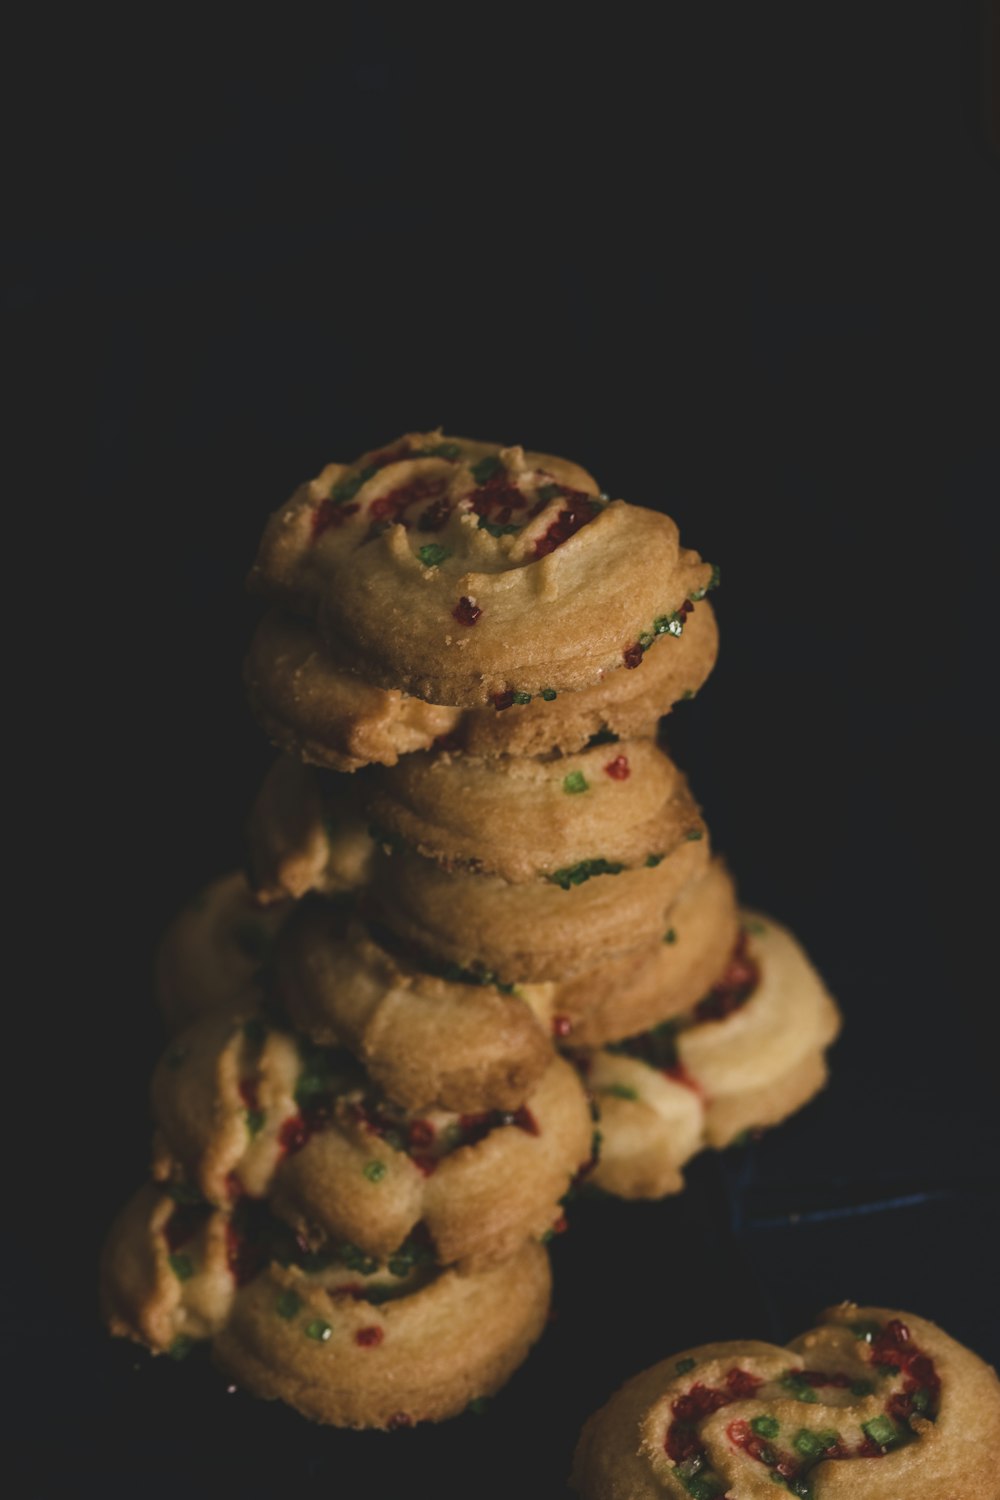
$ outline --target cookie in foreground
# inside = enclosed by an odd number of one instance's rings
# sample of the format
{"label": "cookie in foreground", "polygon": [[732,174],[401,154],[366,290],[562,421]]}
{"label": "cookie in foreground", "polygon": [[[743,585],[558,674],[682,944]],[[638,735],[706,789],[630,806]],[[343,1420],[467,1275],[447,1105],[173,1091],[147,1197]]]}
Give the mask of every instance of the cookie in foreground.
{"label": "cookie in foreground", "polygon": [[996,1457],[1000,1440],[1000,1384],[993,1369],[931,1322],[909,1313],[845,1302],[821,1314],[820,1325],[783,1348],[756,1341],[721,1342],[682,1351],[630,1379],[583,1427],[573,1462],[572,1485],[585,1500],[743,1500],[783,1493],[821,1500],[998,1500],[1000,1488]]}

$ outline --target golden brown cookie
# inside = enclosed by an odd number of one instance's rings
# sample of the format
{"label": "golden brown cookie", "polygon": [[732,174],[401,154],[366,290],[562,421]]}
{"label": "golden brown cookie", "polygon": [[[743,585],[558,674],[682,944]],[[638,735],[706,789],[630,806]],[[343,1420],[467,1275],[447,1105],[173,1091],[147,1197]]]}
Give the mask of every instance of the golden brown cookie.
{"label": "golden brown cookie", "polygon": [[[373,460],[370,454],[345,471],[335,466],[301,489],[269,521],[250,583],[269,600],[314,620],[320,633],[344,665],[378,687],[403,690],[432,703],[476,707],[590,687],[612,670],[641,667],[644,653],[662,635],[681,633],[686,611],[713,583],[713,570],[694,552],[681,548],[676,524],[667,516],[603,498],[585,471],[550,457],[498,446],[479,457],[483,445],[414,434]],[[448,446],[455,456],[430,451]]]}
{"label": "golden brown cookie", "polygon": [[247,825],[249,873],[255,896],[262,903],[298,898],[311,889],[333,896],[353,891],[368,881],[374,848],[357,795],[358,786],[353,778],[323,775],[301,764],[290,755],[282,755],[274,762],[255,799]]}
{"label": "golden brown cookie", "polygon": [[326,1292],[319,1276],[307,1277],[274,1264],[236,1296],[232,1317],[214,1342],[214,1358],[235,1381],[265,1399],[281,1399],[312,1420],[348,1427],[398,1428],[457,1415],[474,1399],[491,1395],[506,1382],[544,1330],[552,1289],[547,1254],[540,1246],[528,1242],[503,1264],[473,1273],[444,1270],[417,1291],[378,1304]]}
{"label": "golden brown cookie", "polygon": [[375,837],[414,850],[450,870],[495,874],[514,883],[578,871],[598,853],[604,864],[626,869],[657,863],[687,836],[703,828],[685,782],[674,763],[650,740],[628,740],[553,758],[480,757],[443,751],[411,754],[391,768],[372,768],[360,792],[370,814]]}
{"label": "golden brown cookie", "polygon": [[1000,1493],[996,1456],[1000,1438],[1000,1383],[990,1367],[932,1323],[909,1313],[844,1303],[821,1314],[821,1325],[784,1347],[748,1341],[704,1345],[678,1354],[632,1378],[584,1425],[573,1462],[572,1485],[587,1500],[756,1500],[786,1492],[819,1500],[996,1500]]}
{"label": "golden brown cookie", "polygon": [[569,1046],[591,1048],[641,1032],[692,1008],[722,975],[739,932],[740,924],[733,883],[722,861],[716,857],[702,874],[686,884],[666,914],[664,931],[648,943],[555,984],[551,1005],[555,1033]]}
{"label": "golden brown cookie", "polygon": [[411,852],[376,855],[372,886],[383,922],[401,938],[435,957],[471,970],[486,968],[505,982],[540,982],[597,966],[626,951],[656,941],[667,929],[668,914],[683,888],[705,870],[709,861],[708,834],[691,802],[688,836],[654,865],[621,869],[595,849],[594,857],[542,879],[513,885],[494,875],[447,872],[433,861]]}
{"label": "golden brown cookie", "polygon": [[356,921],[347,922],[336,908],[318,898],[308,898],[293,914],[276,949],[275,987],[295,1027],[323,1046],[346,1046],[363,1061],[376,1086],[409,1111],[435,1107],[465,1112],[516,1108],[537,1083],[552,1059],[551,1020],[552,985],[504,987],[468,975],[467,982],[427,974],[398,952],[390,952]]}
{"label": "golden brown cookie", "polygon": [[246,1004],[246,996],[270,950],[276,934],[289,911],[288,902],[263,908],[253,895],[242,872],[234,872],[212,882],[175,917],[161,939],[154,967],[154,988],[159,1006],[171,1030],[205,1013],[238,1009]]}
{"label": "golden brown cookie", "polygon": [[592,1153],[592,1122],[586,1097],[572,1066],[557,1057],[516,1111],[461,1114],[442,1111],[408,1112],[378,1093],[350,1053],[314,1047],[250,1014],[245,1020],[207,1016],[175,1037],[153,1075],[152,1100],[157,1129],[153,1171],[157,1180],[192,1187],[207,1201],[223,1207],[241,1194],[267,1198],[276,1212],[317,1249],[329,1240],[347,1240],[371,1256],[386,1257],[422,1222],[431,1236],[441,1263],[489,1264],[509,1256],[525,1238],[545,1236],[559,1216],[558,1204],[576,1173]]}
{"label": "golden brown cookie", "polygon": [[373,686],[338,663],[310,622],[275,610],[265,614],[253,638],[244,673],[252,709],[273,743],[305,762],[347,773],[372,763],[394,765],[402,754],[431,748],[440,736],[476,755],[535,755],[582,750],[594,736],[630,738],[652,737],[659,719],[679,700],[695,696],[716,663],[719,630],[707,599],[686,614],[682,635],[664,637],[663,648],[644,656],[642,671],[611,671],[590,688],[508,705],[506,709],[461,709],[430,704],[401,692]]}
{"label": "golden brown cookie", "polygon": [[745,1131],[775,1125],[813,1098],[827,1080],[824,1053],[840,1028],[838,1011],[796,940],[775,922],[748,915],[751,930],[739,942],[722,977],[692,1011],[611,1047],[577,1057],[587,1084],[600,1108],[601,1154],[590,1181],[623,1198],[656,1198],[682,1189],[682,1165],[703,1146],[724,1147]]}

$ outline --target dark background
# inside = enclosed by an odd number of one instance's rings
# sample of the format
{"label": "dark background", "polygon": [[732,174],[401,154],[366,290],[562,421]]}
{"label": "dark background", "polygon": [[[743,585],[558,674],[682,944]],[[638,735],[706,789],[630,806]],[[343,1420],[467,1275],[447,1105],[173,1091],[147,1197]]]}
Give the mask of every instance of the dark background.
{"label": "dark background", "polygon": [[[142,29],[67,21],[12,48],[4,290],[16,357],[11,448],[29,459],[8,497],[8,525],[25,539],[8,552],[10,747],[25,750],[33,781],[12,780],[12,820],[28,814],[29,960],[8,1005],[36,1025],[6,1063],[23,1092],[9,1162],[17,1228],[5,1242],[19,1433],[8,1452],[27,1494],[254,1494],[313,1482],[344,1496],[558,1494],[580,1422],[627,1374],[689,1343],[741,1335],[785,1340],[844,1295],[919,1311],[998,1362],[995,1004],[994,727],[1000,201],[980,7],[867,5],[611,7],[589,22],[575,5],[438,15],[419,6],[333,5],[330,40],[268,21],[215,35],[142,12]],[[722,658],[706,691],[677,715],[670,736],[749,902],[797,930],[846,1012],[827,1094],[749,1151],[699,1158],[684,1196],[658,1205],[581,1204],[555,1248],[557,1318],[527,1365],[485,1415],[389,1437],[328,1432],[226,1389],[207,1368],[156,1361],[103,1337],[94,1312],[94,1260],[106,1225],[148,1160],[147,1077],[161,1041],[147,983],[156,933],[192,888],[239,860],[242,818],[270,755],[241,701],[240,662],[254,614],[241,589],[265,515],[323,463],[433,425],[574,456],[611,492],[674,514],[686,541],[721,566]]]}

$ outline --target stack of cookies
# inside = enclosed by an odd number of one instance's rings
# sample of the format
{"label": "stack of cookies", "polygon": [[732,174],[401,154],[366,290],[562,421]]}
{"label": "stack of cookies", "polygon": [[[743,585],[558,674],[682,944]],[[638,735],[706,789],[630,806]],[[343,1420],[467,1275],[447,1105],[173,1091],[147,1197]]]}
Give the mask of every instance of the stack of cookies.
{"label": "stack of cookies", "polygon": [[563,1199],[581,1177],[621,1197],[658,1197],[679,1189],[691,1154],[779,1121],[820,1089],[838,1013],[794,939],[774,923],[743,914],[684,778],[656,738],[662,715],[700,688],[715,661],[714,569],[684,547],[670,518],[607,498],[583,469],[560,458],[432,434],[411,435],[346,467],[329,466],[270,519],[250,581],[269,606],[251,648],[246,673],[253,710],[281,752],[250,813],[247,871],[220,879],[171,926],[158,956],[158,996],[174,1037],[153,1078],[153,1178],[118,1219],[104,1258],[104,1301],[113,1330],[178,1354],[203,1338],[236,1382],[324,1422],[385,1428],[445,1417],[500,1387],[542,1331],[551,1290],[545,1242],[564,1225]]}

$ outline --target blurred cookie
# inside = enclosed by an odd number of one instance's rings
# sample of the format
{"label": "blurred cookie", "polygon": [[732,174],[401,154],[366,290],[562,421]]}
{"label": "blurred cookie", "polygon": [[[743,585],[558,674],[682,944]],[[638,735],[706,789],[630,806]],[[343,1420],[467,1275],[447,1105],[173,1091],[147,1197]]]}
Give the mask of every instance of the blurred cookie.
{"label": "blurred cookie", "polygon": [[363,1061],[375,1084],[397,1103],[410,1110],[438,1107],[463,1112],[513,1109],[523,1102],[552,1060],[551,1005],[553,986],[499,986],[488,979],[448,979],[426,973],[398,952],[391,952],[356,921],[347,924],[337,910],[318,898],[309,898],[296,909],[276,950],[275,987],[294,1025],[321,1046],[345,1045]]}
{"label": "blurred cookie", "polygon": [[618,870],[656,864],[689,834],[702,828],[684,779],[674,764],[651,740],[626,740],[554,758],[482,757],[445,752],[412,754],[391,768],[372,769],[361,792],[378,838],[409,848],[450,870],[495,874],[512,883],[567,876],[593,863],[592,855]]}
{"label": "blurred cookie", "polygon": [[354,891],[369,879],[373,848],[366,818],[357,799],[357,786],[352,777],[322,775],[284,754],[275,760],[255,799],[247,825],[249,875],[256,898],[263,903],[298,897],[313,889],[331,896]]}
{"label": "blurred cookie", "polygon": [[822,1088],[827,1078],[824,1052],[839,1031],[839,1012],[793,936],[770,920],[748,917],[753,929],[738,945],[722,978],[692,1011],[651,1030],[579,1059],[586,1082],[600,1109],[601,1154],[590,1181],[617,1196],[657,1198],[682,1188],[681,1167],[702,1146],[724,1147],[745,1131],[775,1125],[802,1106]]}
{"label": "blurred cookie", "polygon": [[[378,687],[403,690],[432,703],[476,707],[590,687],[610,671],[641,666],[645,652],[661,635],[681,633],[688,608],[713,584],[713,571],[695,552],[681,548],[676,525],[669,517],[602,497],[584,471],[555,458],[497,446],[480,458],[480,446],[434,434],[402,440],[373,463],[371,454],[345,471],[335,466],[299,490],[269,521],[250,581],[269,601],[311,618],[344,665]],[[447,446],[455,456],[431,452]]]}
{"label": "blurred cookie", "polygon": [[909,1313],[845,1303],[824,1312],[820,1325],[783,1348],[750,1340],[709,1344],[676,1354],[629,1380],[585,1425],[575,1452],[571,1485],[587,1500],[722,1500],[751,1500],[781,1491],[818,1500],[953,1500],[966,1495],[999,1496],[995,1455],[1000,1438],[1000,1384],[989,1366],[930,1322]]}
{"label": "blurred cookie", "polygon": [[250,1014],[242,1024],[227,1017],[206,1017],[175,1037],[153,1075],[152,1098],[155,1122],[154,1175],[160,1181],[193,1186],[207,1201],[223,1207],[241,1194],[268,1198],[273,1209],[317,1250],[328,1240],[347,1240],[371,1256],[386,1257],[422,1222],[432,1239],[441,1263],[488,1264],[510,1256],[525,1238],[545,1236],[559,1216],[558,1203],[593,1147],[590,1108],[573,1068],[557,1057],[516,1111],[461,1114],[436,1110],[417,1115],[394,1104],[376,1091],[357,1061],[347,1052],[314,1047]]}

